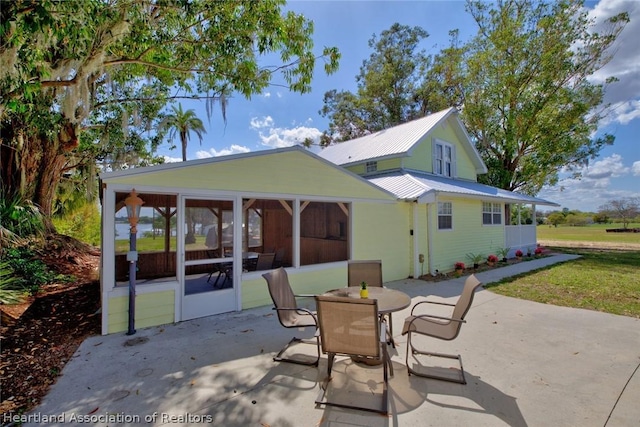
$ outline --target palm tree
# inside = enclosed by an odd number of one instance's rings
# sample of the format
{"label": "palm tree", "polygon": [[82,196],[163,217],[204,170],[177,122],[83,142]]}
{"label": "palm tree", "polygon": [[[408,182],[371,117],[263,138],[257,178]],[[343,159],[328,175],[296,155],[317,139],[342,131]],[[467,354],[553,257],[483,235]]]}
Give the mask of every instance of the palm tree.
{"label": "palm tree", "polygon": [[206,132],[202,120],[197,117],[195,112],[191,109],[184,111],[180,103],[178,107],[172,106],[173,114],[170,114],[165,117],[161,124],[162,127],[169,130],[169,138],[172,140],[176,133],[178,133],[180,137],[182,148],[182,155],[183,161],[187,161],[186,149],[187,151],[187,143],[190,137],[190,133],[193,132],[199,137],[200,143],[202,143],[203,136]]}
{"label": "palm tree", "polygon": [[[191,132],[194,132],[199,138],[202,144],[203,134],[206,133],[202,120],[197,117],[194,110],[190,109],[184,112],[180,103],[178,107],[172,106],[173,112],[165,117],[161,124],[162,127],[169,130],[169,138],[172,140],[176,132],[179,134],[182,147],[182,155],[183,161],[187,161],[187,143]],[[187,234],[185,238],[186,244],[195,243],[195,224],[189,213],[187,213]]]}

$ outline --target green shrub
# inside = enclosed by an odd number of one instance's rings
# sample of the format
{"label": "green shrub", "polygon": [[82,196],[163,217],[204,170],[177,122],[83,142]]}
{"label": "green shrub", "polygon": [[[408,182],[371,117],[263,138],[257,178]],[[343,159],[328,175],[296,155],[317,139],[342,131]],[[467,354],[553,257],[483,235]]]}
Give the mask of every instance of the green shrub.
{"label": "green shrub", "polygon": [[44,230],[44,223],[42,215],[36,206],[30,201],[21,199],[18,195],[12,198],[5,197],[4,192],[0,194],[0,221],[1,227],[5,229],[19,237],[40,236]]}
{"label": "green shrub", "polygon": [[25,289],[19,285],[19,281],[9,263],[5,261],[0,262],[0,304],[14,304],[22,302],[25,296]]}
{"label": "green shrub", "polygon": [[75,279],[71,276],[57,274],[49,269],[45,263],[35,257],[34,251],[26,247],[20,247],[18,248],[10,248],[5,251],[2,261],[7,263],[10,269],[14,272],[15,284],[18,288],[24,289],[28,294],[33,295],[37,294],[43,285],[53,283],[70,282]]}
{"label": "green shrub", "polygon": [[53,218],[53,223],[58,233],[69,236],[88,244],[95,246],[100,246],[101,231],[101,221],[100,212],[97,206],[92,203],[88,203],[75,211],[60,218]]}
{"label": "green shrub", "polygon": [[477,267],[484,259],[484,255],[480,253],[474,254],[476,253],[469,253],[465,256],[473,263],[474,267]]}

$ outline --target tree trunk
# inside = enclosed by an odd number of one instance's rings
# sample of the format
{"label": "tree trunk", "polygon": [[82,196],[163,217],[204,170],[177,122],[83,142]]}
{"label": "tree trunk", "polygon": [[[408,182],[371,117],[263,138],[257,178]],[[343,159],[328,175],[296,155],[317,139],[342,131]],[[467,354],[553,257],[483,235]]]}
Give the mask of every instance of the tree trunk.
{"label": "tree trunk", "polygon": [[53,206],[58,186],[62,176],[62,170],[65,163],[65,155],[61,154],[57,144],[44,141],[42,141],[43,153],[42,159],[38,175],[36,178],[36,187],[33,202],[38,205],[44,218],[45,229],[47,233],[54,233],[55,229],[52,223],[51,219],[53,212]]}
{"label": "tree trunk", "polygon": [[47,139],[44,134],[28,135],[22,133],[3,135],[2,142],[2,158],[0,174],[4,196],[11,199],[18,195],[25,200],[30,200],[38,207],[44,219],[45,231],[49,233],[56,233],[51,221],[54,203],[58,187],[66,161],[65,154],[77,147],[78,143],[74,127],[68,122],[61,130],[54,140]]}

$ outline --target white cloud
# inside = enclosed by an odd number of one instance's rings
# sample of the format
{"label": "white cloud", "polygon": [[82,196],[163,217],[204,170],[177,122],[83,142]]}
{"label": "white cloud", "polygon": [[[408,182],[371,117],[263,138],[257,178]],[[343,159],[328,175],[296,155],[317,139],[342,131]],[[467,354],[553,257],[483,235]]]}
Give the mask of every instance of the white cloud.
{"label": "white cloud", "polygon": [[266,98],[270,98],[271,97],[271,93],[269,92],[266,92],[262,93],[262,96]]}
{"label": "white cloud", "polygon": [[234,144],[229,147],[224,148],[219,151],[214,148],[207,150],[200,150],[196,152],[196,157],[199,159],[215,157],[224,156],[233,154],[246,153],[252,151],[247,147]]}
{"label": "white cloud", "polygon": [[593,163],[592,165],[585,167],[581,170],[583,178],[593,181],[602,180],[614,177],[619,177],[629,173],[629,168],[623,165],[621,156],[617,154],[614,154],[609,157],[606,157]]}
{"label": "white cloud", "polygon": [[612,123],[616,122],[622,125],[626,125],[636,119],[640,119],[640,99],[636,100],[631,100],[619,102],[611,105],[611,114],[603,119],[599,124],[602,127],[606,126]]}
{"label": "white cloud", "polygon": [[270,116],[266,116],[261,119],[259,119],[255,117],[250,120],[250,127],[253,129],[257,129],[272,127],[274,122],[272,117]]}
{"label": "white cloud", "polygon": [[266,116],[260,119],[256,117],[250,120],[250,127],[258,132],[261,145],[272,148],[279,148],[302,144],[306,139],[310,139],[313,143],[318,144],[322,132],[318,129],[310,126],[314,120],[308,118],[303,125],[293,122],[291,128],[276,127],[272,116]]}
{"label": "white cloud", "polygon": [[271,128],[266,135],[262,132],[259,133],[262,145],[274,148],[288,147],[291,146],[301,144],[307,139],[311,139],[314,143],[318,143],[322,133],[319,129],[305,126],[299,126],[292,128]]}
{"label": "white cloud", "polygon": [[628,12],[630,20],[619,36],[610,53],[613,54],[611,61],[600,70],[595,73],[592,79],[595,83],[604,83],[608,77],[617,77],[619,81],[606,86],[605,103],[611,103],[614,107],[611,115],[603,125],[613,122],[618,122],[624,125],[635,119],[640,119],[640,51],[637,47],[637,40],[640,40],[640,3],[628,0],[602,0],[590,11],[590,15],[596,22],[595,31],[606,32],[604,21],[608,18],[624,11]]}
{"label": "white cloud", "polygon": [[635,162],[631,168],[624,165],[621,156],[613,153],[611,156],[603,158],[580,170],[582,179],[567,178],[561,179],[558,185],[551,188],[546,188],[537,195],[541,198],[556,202],[570,209],[577,209],[583,211],[597,211],[600,206],[612,200],[629,197],[637,197],[638,193],[633,191],[612,189],[611,179],[624,177],[630,174],[640,175],[640,161]]}
{"label": "white cloud", "polygon": [[163,156],[166,164],[167,163],[181,162],[183,161],[181,157],[180,158],[172,157],[165,155]]}

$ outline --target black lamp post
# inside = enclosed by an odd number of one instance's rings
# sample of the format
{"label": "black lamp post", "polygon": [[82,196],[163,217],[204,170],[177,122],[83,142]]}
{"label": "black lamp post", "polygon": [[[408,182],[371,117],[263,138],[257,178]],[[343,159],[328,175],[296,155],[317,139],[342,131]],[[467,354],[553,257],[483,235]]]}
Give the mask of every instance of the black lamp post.
{"label": "black lamp post", "polygon": [[129,307],[128,330],[127,335],[132,335],[136,333],[134,326],[135,314],[135,296],[136,274],[136,269],[138,257],[136,246],[137,232],[137,226],[143,201],[137,195],[135,189],[133,189],[125,200],[128,220],[130,224],[130,248],[127,256],[127,260],[130,264],[129,271]]}

